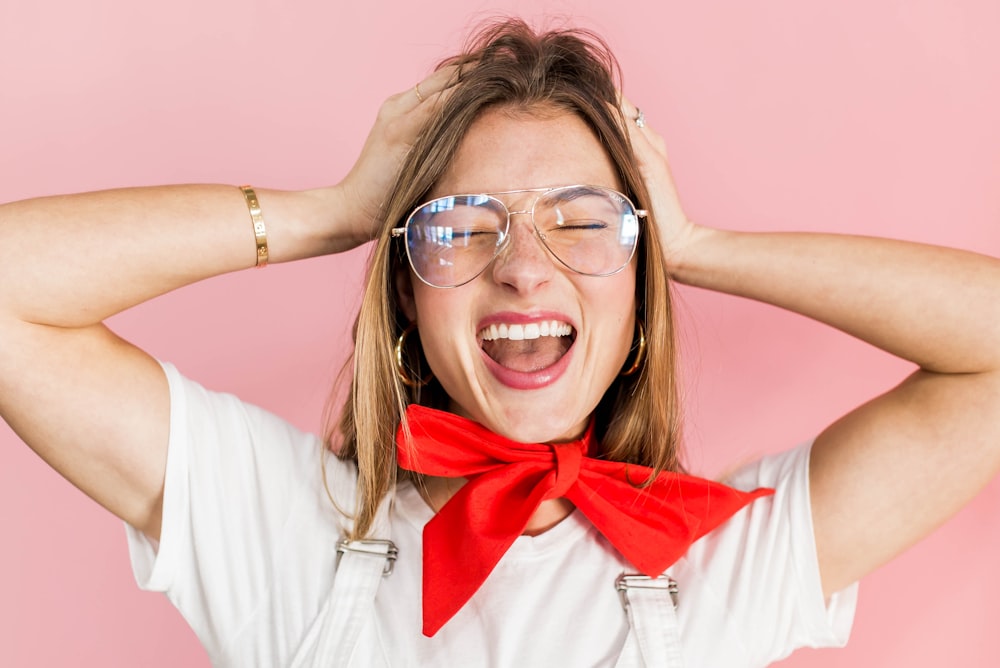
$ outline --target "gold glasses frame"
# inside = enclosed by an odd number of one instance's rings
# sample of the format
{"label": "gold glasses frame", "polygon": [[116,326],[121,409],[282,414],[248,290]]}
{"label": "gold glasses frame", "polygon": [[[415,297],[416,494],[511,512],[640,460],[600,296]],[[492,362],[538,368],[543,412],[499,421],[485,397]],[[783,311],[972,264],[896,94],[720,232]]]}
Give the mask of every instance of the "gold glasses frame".
{"label": "gold glasses frame", "polygon": [[[532,227],[546,250],[562,265],[574,272],[583,275],[598,277],[610,276],[618,273],[626,267],[634,255],[638,242],[638,237],[630,252],[629,256],[621,266],[612,271],[595,274],[580,271],[571,266],[552,250],[546,242],[546,237],[535,222],[535,211],[538,201],[547,195],[557,191],[570,191],[577,189],[596,191],[621,198],[621,201],[628,204],[637,220],[648,218],[648,210],[637,208],[629,197],[617,190],[608,187],[583,184],[574,184],[561,186],[512,190],[484,193],[468,193],[440,196],[422,203],[415,207],[408,216],[404,225],[390,229],[392,238],[406,237],[411,222],[420,211],[438,201],[461,198],[485,198],[498,204],[506,214],[506,221],[491,257],[475,274],[459,283],[451,285],[438,285],[426,279],[415,265],[407,237],[406,252],[410,266],[421,281],[430,286],[444,289],[458,287],[472,281],[484,271],[508,245],[511,217],[517,215],[531,215]],[[528,209],[511,210],[499,196],[524,194],[527,193],[538,193]]]}

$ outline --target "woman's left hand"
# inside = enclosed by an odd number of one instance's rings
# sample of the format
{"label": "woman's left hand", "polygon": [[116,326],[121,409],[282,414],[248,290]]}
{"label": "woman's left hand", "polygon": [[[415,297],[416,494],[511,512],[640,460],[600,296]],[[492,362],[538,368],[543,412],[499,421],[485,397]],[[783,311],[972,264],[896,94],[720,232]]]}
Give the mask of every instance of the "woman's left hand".
{"label": "woman's left hand", "polygon": [[655,131],[644,116],[642,126],[637,121],[640,114],[639,109],[627,99],[622,97],[621,108],[627,120],[626,125],[638,164],[638,168],[649,193],[652,219],[656,222],[669,270],[679,264],[683,250],[693,242],[700,228],[689,220],[683,209],[670,169],[665,143],[661,135]]}
{"label": "woman's left hand", "polygon": [[640,173],[649,191],[650,202],[671,276],[676,282],[768,303],[823,322],[922,367],[900,385],[842,417],[816,438],[810,453],[810,500],[818,562],[825,597],[833,594],[911,546],[960,509],[1000,471],[1000,303],[1000,262],[993,258],[957,250],[870,237],[812,233],[732,231],[694,225],[686,218],[671,177],[663,140],[646,122],[639,128],[634,104],[621,100]]}

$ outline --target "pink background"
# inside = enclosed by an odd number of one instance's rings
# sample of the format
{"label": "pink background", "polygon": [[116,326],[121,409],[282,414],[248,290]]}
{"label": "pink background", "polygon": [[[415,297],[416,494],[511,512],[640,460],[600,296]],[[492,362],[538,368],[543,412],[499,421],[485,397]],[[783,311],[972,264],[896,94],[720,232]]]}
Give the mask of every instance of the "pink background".
{"label": "pink background", "polygon": [[[647,0],[638,2],[471,2],[462,0],[337,2],[261,0],[153,3],[120,0],[5,2],[0,5],[0,200],[123,185],[206,181],[296,188],[336,181],[348,170],[381,99],[418,81],[439,58],[452,52],[476,18],[504,11],[532,18],[558,13],[604,34],[623,62],[626,91],[668,141],[677,180],[692,218],[709,224],[747,230],[798,229],[878,234],[945,244],[1000,255],[1000,6],[992,0],[845,1],[840,3]],[[0,666],[204,666],[208,661],[192,634],[162,596],[138,592],[130,575],[121,523],[52,473],[0,423]],[[761,453],[791,446],[906,374],[909,366],[798,316],[724,296],[682,291],[690,464],[708,475]],[[233,391],[308,428],[316,428],[328,387],[345,354],[365,250],[344,256],[230,276],[180,291],[113,319],[115,329],[211,387]],[[1000,572],[1000,483],[995,483],[946,527],[865,581],[851,645],[845,651],[800,651],[783,666],[1000,666]]]}

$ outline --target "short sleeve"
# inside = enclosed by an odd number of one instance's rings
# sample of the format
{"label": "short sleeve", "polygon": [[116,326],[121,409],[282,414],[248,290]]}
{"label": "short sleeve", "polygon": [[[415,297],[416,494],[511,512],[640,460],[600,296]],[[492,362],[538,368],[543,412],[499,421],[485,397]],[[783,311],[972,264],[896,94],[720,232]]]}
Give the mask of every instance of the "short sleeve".
{"label": "short sleeve", "polygon": [[[336,514],[324,495],[321,478],[323,445],[318,437],[301,432],[278,417],[228,394],[213,392],[180,375],[172,365],[162,364],[170,386],[170,430],[164,491],[161,536],[158,545],[131,526],[126,526],[132,566],[139,588],[166,593],[198,635],[213,661],[260,607],[266,605],[270,589],[285,567],[282,557],[302,515]],[[346,475],[333,484],[353,485]]]}
{"label": "short sleeve", "polygon": [[846,644],[852,626],[857,594],[856,583],[824,601],[813,530],[808,475],[811,444],[763,459],[741,469],[726,482],[744,491],[766,486],[775,489],[774,495],[757,499],[728,522],[694,546],[686,558],[702,574],[706,588],[725,612],[725,619],[719,621],[741,638],[750,659],[747,665],[766,665],[783,658],[799,647],[840,647]]}

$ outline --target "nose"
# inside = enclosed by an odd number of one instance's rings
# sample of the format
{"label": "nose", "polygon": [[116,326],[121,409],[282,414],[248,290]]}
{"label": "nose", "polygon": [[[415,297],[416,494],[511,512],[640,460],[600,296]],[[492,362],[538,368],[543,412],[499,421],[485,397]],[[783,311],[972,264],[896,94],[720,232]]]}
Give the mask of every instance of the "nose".
{"label": "nose", "polygon": [[544,247],[533,226],[529,212],[512,212],[508,238],[505,243],[505,247],[495,259],[492,268],[492,277],[497,283],[510,286],[519,292],[530,292],[550,280],[555,270],[554,260]]}

